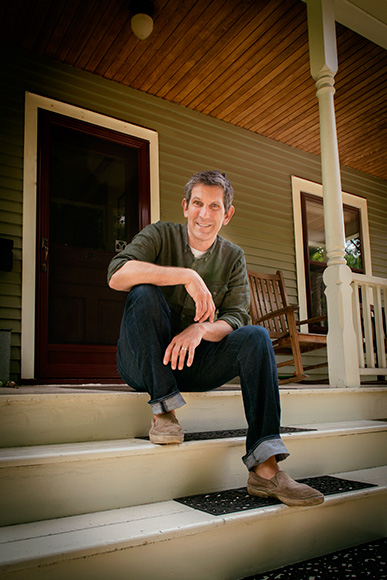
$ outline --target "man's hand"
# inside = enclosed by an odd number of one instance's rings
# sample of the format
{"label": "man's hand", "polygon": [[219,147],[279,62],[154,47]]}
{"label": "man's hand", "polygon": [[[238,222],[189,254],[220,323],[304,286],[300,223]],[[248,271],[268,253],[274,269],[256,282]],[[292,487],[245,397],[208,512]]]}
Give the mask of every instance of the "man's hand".
{"label": "man's hand", "polygon": [[172,370],[179,369],[181,371],[186,363],[189,368],[192,364],[196,348],[200,343],[203,337],[205,330],[201,324],[193,324],[174,337],[166,349],[162,364],[167,365],[170,361]]}
{"label": "man's hand", "polygon": [[196,271],[187,268],[186,273],[190,279],[184,285],[187,292],[192,298],[194,300],[196,309],[194,321],[200,323],[208,320],[211,324],[214,320],[215,312],[216,308],[210,291],[201,277]]}
{"label": "man's hand", "polygon": [[189,368],[192,364],[194,359],[195,351],[197,347],[203,339],[212,342],[219,342],[234,330],[225,320],[218,320],[213,323],[207,322],[193,324],[174,337],[166,350],[164,355],[163,362],[166,366],[170,361],[172,370],[183,370],[185,363]]}

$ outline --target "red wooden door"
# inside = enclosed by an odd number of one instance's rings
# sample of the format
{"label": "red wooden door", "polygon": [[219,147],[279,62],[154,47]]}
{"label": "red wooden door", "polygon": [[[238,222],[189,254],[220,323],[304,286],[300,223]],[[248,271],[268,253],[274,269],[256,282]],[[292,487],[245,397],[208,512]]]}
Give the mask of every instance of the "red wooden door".
{"label": "red wooden door", "polygon": [[37,320],[36,378],[69,379],[117,379],[115,356],[121,316],[126,295],[109,289],[106,279],[107,266],[115,252],[120,250],[141,229],[150,221],[149,168],[149,142],[49,112],[41,111],[39,115],[38,201]]}

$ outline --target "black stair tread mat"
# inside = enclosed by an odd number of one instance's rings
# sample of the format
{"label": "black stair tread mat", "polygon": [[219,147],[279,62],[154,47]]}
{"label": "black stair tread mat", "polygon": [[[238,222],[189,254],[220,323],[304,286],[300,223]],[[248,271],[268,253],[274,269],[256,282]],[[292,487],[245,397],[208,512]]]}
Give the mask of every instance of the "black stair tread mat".
{"label": "black stair tread mat", "polygon": [[271,571],[257,574],[244,579],[245,580],[347,580],[387,580],[387,538],[381,539],[359,545],[307,560]]}
{"label": "black stair tread mat", "polygon": [[[184,441],[204,440],[213,439],[225,438],[240,437],[246,437],[247,433],[247,429],[230,429],[228,430],[218,430],[202,432],[186,433],[184,435]],[[281,427],[280,431],[282,433],[304,432],[311,431],[316,431],[316,429],[307,428],[287,427]],[[148,435],[143,437],[137,437],[135,438],[147,440],[149,439]]]}
{"label": "black stair tread mat", "polygon": [[[261,498],[249,495],[245,486],[241,488],[177,498],[174,500],[187,506],[216,516],[270,506],[282,503],[274,498]],[[364,489],[377,486],[374,484],[347,480],[331,476],[321,476],[301,479],[296,480],[307,484],[321,492],[325,495],[330,495]]]}

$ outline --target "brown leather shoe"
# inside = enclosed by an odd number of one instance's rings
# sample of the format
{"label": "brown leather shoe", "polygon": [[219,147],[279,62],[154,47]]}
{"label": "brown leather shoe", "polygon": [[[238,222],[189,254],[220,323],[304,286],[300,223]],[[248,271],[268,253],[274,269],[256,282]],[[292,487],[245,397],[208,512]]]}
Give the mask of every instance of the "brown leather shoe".
{"label": "brown leather shoe", "polygon": [[254,471],[250,471],[247,487],[248,492],[250,495],[262,497],[272,497],[277,499],[289,506],[311,506],[320,504],[324,502],[324,495],[318,491],[307,485],[299,483],[293,480],[288,474],[283,471],[279,471],[272,479],[268,480],[260,477]]}
{"label": "brown leather shoe", "polygon": [[184,433],[178,421],[173,413],[170,412],[157,416],[157,419],[153,418],[152,426],[149,432],[149,438],[152,443],[157,444],[181,444],[184,440]]}

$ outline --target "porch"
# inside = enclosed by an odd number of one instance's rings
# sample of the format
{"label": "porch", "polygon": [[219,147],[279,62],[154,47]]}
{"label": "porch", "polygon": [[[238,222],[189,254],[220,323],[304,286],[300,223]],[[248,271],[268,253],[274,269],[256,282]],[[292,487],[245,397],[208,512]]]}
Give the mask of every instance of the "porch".
{"label": "porch", "polygon": [[295,478],[310,478],[312,485],[323,485],[326,502],[313,508],[289,508],[280,504],[255,503],[245,494],[246,470],[240,459],[244,452],[245,419],[238,385],[228,385],[214,392],[186,394],[187,405],[179,410],[179,419],[186,434],[186,441],[180,446],[153,446],[146,438],[151,416],[146,396],[117,385],[53,385],[2,389],[0,397],[0,440],[4,446],[0,453],[2,527],[0,531],[1,570],[4,578],[20,579],[63,578],[128,578],[138,579],[167,578],[235,580],[384,537],[387,533],[384,514],[387,500],[387,387],[333,388],[322,385],[288,385],[280,390],[282,409],[282,437],[291,454],[284,467]]}
{"label": "porch", "polygon": [[[15,271],[3,274],[2,328],[12,328],[11,376],[33,379],[36,341],[35,309],[36,211],[30,201],[36,198],[35,156],[24,158],[23,138],[29,127],[35,127],[35,117],[24,111],[26,94],[45,95],[50,109],[60,105],[78,109],[74,113],[62,108],[58,112],[72,117],[92,113],[150,129],[161,138],[160,177],[151,172],[152,182],[161,188],[151,192],[162,212],[152,211],[152,219],[178,220],[182,185],[194,169],[207,165],[223,167],[229,173],[238,193],[240,205],[229,237],[244,247],[250,267],[283,268],[295,302],[303,291],[296,280],[294,250],[284,252],[294,234],[291,218],[289,179],[296,174],[331,191],[323,201],[334,218],[339,200],[338,160],[327,159],[327,152],[337,149],[322,135],[323,180],[320,169],[320,135],[314,84],[308,66],[313,64],[313,75],[318,77],[318,97],[321,102],[323,126],[332,126],[335,117],[331,101],[336,77],[337,129],[340,145],[342,190],[368,200],[370,213],[372,264],[375,274],[385,276],[385,176],[384,133],[380,126],[380,108],[386,88],[379,73],[385,63],[385,23],[348,2],[336,14],[337,43],[333,33],[335,17],[331,10],[333,2],[267,2],[262,12],[258,2],[237,3],[230,20],[221,9],[222,2],[205,6],[193,1],[176,11],[177,0],[156,7],[158,24],[148,42],[139,41],[125,30],[129,14],[126,6],[117,12],[109,3],[106,7],[107,21],[98,11],[78,17],[78,2],[66,2],[66,10],[47,4],[47,18],[42,18],[36,3],[17,2],[3,11],[5,86],[2,110],[6,149],[1,170],[6,187],[1,201],[7,236],[15,241]],[[327,56],[314,47],[314,56],[328,57],[329,73],[326,79],[322,59],[308,58],[308,11],[328,10],[328,18],[310,25],[313,38],[321,38],[323,24],[328,20],[327,43],[331,50]],[[168,103],[157,98],[149,88],[154,82],[168,89],[182,97]],[[116,76],[137,61],[142,67],[121,86]],[[247,120],[254,121],[251,132],[237,128],[245,109]],[[329,242],[333,260],[342,245],[335,238]],[[193,111],[185,108],[184,94],[192,90]],[[90,32],[81,42],[72,43],[82,28]],[[366,27],[372,32],[369,42],[358,36]],[[95,38],[116,39],[111,43],[95,46]],[[362,27],[356,33],[343,27],[355,22]],[[82,52],[94,56],[86,70]],[[326,226],[329,231],[339,232],[336,222]],[[216,17],[211,28],[204,25],[211,17]],[[341,65],[335,76],[336,62],[336,51]],[[176,33],[170,37],[170,22],[176,27]],[[202,111],[210,111],[213,104],[214,115],[198,114]],[[229,40],[227,52],[223,50],[225,35]],[[344,286],[332,280],[332,289]],[[378,35],[383,46],[373,45]],[[247,79],[251,91],[242,90]],[[337,179],[333,187],[326,175]],[[165,54],[162,70],[154,63],[163,60]],[[224,81],[231,90],[221,91]],[[216,75],[203,75],[208,68]],[[27,141],[25,151],[30,151],[31,142]],[[137,75],[144,85],[134,83]],[[85,117],[88,122],[96,123],[95,118]],[[302,143],[309,144],[301,155]],[[226,30],[221,36],[213,32]],[[336,336],[332,348],[336,351]]]}
{"label": "porch", "polygon": [[[234,384],[216,392],[190,396],[178,417],[189,436],[181,447],[157,448],[145,440],[151,416],[145,397],[118,385],[63,385],[0,390],[0,460],[0,573],[5,580],[97,579],[234,580],[339,549],[387,536],[385,517],[387,498],[387,387],[359,383],[377,380],[386,370],[386,291],[372,285],[360,291],[343,263],[341,189],[369,199],[373,231],[372,250],[374,271],[385,276],[385,134],[379,123],[385,88],[378,75],[385,59],[382,49],[338,25],[340,71],[336,77],[342,189],[340,183],[333,97],[336,68],[333,2],[308,2],[308,6],[326,5],[329,17],[316,24],[320,32],[327,21],[328,55],[315,48],[312,66],[321,108],[323,177],[320,173],[320,136],[314,86],[309,77],[307,6],[300,2],[266,2],[264,11],[259,12],[259,2],[240,3],[232,18],[224,18],[223,2],[180,2],[172,0],[156,13],[160,25],[147,46],[126,34],[127,10],[113,2],[106,3],[106,14],[94,9],[79,18],[78,2],[47,6],[47,18],[42,18],[41,4],[16,2],[3,11],[2,24],[8,46],[4,53],[3,125],[6,130],[3,176],[7,185],[2,201],[7,225],[6,235],[15,239],[15,271],[3,278],[7,286],[4,320],[14,323],[13,373],[20,376],[21,344],[25,378],[34,376],[35,248],[35,157],[23,158],[25,92],[47,96],[50,106],[72,107],[148,128],[160,135],[160,171],[161,218],[177,220],[183,181],[200,164],[227,168],[240,193],[240,209],[230,236],[246,248],[249,264],[285,269],[295,298],[300,291],[295,281],[294,252],[282,253],[293,236],[289,182],[295,173],[319,184],[323,180],[331,270],[329,365],[332,385],[288,385],[281,390],[283,437],[292,454],[284,467],[296,478],[318,478],[349,487],[328,493],[324,504],[311,509],[289,508],[283,505],[245,506],[238,512],[223,492],[244,489],[247,476],[242,461],[245,425],[239,389]],[[216,516],[175,500],[199,495],[208,497],[224,511]],[[362,24],[371,24],[373,40],[383,24],[356,10]],[[347,18],[339,18],[347,26],[355,9],[349,2],[335,2]],[[123,86],[117,79],[134,70]],[[34,123],[27,113],[27,127]]]}

